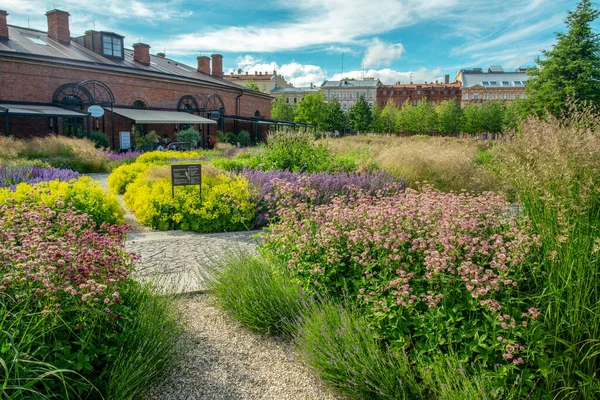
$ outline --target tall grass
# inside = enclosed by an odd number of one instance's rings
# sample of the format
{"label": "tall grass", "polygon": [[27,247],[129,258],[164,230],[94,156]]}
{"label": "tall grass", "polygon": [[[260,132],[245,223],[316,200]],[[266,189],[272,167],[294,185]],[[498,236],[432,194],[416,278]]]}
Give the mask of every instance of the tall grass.
{"label": "tall grass", "polygon": [[209,288],[214,294],[221,308],[250,329],[256,332],[275,335],[292,336],[295,331],[295,323],[303,309],[307,306],[307,301],[302,293],[300,285],[292,281],[284,274],[283,269],[278,269],[258,257],[243,253],[230,255],[215,268],[209,281]]}
{"label": "tall grass", "polygon": [[530,282],[537,290],[538,309],[543,310],[543,320],[549,339],[550,365],[544,371],[546,388],[558,397],[577,398],[597,398],[600,394],[600,385],[597,375],[600,369],[600,129],[600,117],[588,109],[581,112],[571,112],[569,119],[560,120],[550,117],[547,121],[531,120],[525,122],[521,133],[494,149],[493,153],[501,168],[502,176],[515,190],[531,223],[541,237],[543,252],[538,268],[533,271]]}
{"label": "tall grass", "polygon": [[484,144],[476,140],[434,137],[406,137],[366,135],[346,137],[328,141],[330,151],[337,156],[353,157],[360,169],[367,169],[380,168],[399,177],[405,177],[408,186],[414,187],[417,182],[427,181],[439,190],[446,191],[456,191],[465,190],[479,192],[496,189],[496,180],[494,175],[476,162],[478,153],[485,148]]}
{"label": "tall grass", "polygon": [[109,172],[109,154],[102,150],[96,148],[94,142],[86,139],[72,138],[64,136],[52,135],[50,136],[40,137],[29,140],[24,140],[7,137],[0,137],[0,158],[11,159],[17,158],[36,159],[40,159],[45,161],[57,168],[69,168],[81,173],[98,172]]}

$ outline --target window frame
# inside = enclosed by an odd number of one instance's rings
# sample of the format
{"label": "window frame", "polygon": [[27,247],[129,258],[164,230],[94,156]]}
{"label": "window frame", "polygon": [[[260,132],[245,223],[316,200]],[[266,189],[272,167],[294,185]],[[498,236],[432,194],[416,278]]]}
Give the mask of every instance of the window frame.
{"label": "window frame", "polygon": [[[102,33],[101,41],[102,51],[102,56],[111,58],[124,59],[124,53],[123,38],[118,36]],[[105,40],[106,38],[110,39],[111,54],[107,54],[105,50]],[[118,41],[120,45],[120,55],[114,55],[114,47],[115,41]]]}

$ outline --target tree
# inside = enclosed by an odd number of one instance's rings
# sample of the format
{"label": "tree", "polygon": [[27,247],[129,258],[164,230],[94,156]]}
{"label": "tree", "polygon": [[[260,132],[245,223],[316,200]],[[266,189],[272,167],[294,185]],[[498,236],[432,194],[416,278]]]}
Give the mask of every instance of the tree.
{"label": "tree", "polygon": [[436,108],[436,112],[438,116],[438,124],[437,131],[444,135],[450,135],[459,133],[462,129],[463,125],[463,115],[462,110],[455,100],[446,100],[438,104]]}
{"label": "tree", "polygon": [[257,91],[261,91],[259,87],[256,83],[252,81],[247,81],[249,82],[246,82],[245,86],[249,89]]}
{"label": "tree", "polygon": [[348,112],[349,123],[352,129],[357,132],[368,132],[371,127],[372,117],[371,110],[365,98],[361,95],[360,97],[353,106]]}
{"label": "tree", "polygon": [[271,118],[277,120],[287,121],[294,122],[294,105],[285,102],[285,98],[282,94],[272,103],[271,110]]}
{"label": "tree", "polygon": [[325,103],[325,107],[324,118],[322,122],[320,128],[326,131],[331,132],[337,131],[343,133],[346,125],[346,116],[337,98],[334,98],[327,103]]}
{"label": "tree", "polygon": [[480,110],[482,123],[481,127],[482,131],[488,133],[497,134],[502,133],[503,129],[503,122],[505,111],[506,106],[504,102],[500,101],[490,101],[484,103]]}
{"label": "tree", "polygon": [[381,133],[385,131],[385,125],[382,119],[382,110],[380,106],[379,106],[377,102],[375,102],[373,106],[371,108],[372,119],[371,126],[371,131],[377,133]]}
{"label": "tree", "polygon": [[438,123],[438,119],[437,114],[434,107],[427,99],[422,99],[415,108],[416,114],[416,132],[413,133],[424,134],[428,134],[437,130]]}
{"label": "tree", "polygon": [[484,131],[483,125],[484,127],[483,111],[482,113],[483,108],[479,106],[474,104],[470,104],[463,109],[464,121],[463,132],[469,134],[478,134]]}
{"label": "tree", "polygon": [[326,110],[326,105],[323,93],[321,92],[307,94],[303,99],[302,98],[294,111],[294,121],[297,122],[317,125],[318,129],[323,129],[323,124],[325,120]]}
{"label": "tree", "polygon": [[600,43],[598,34],[592,29],[591,24],[600,14],[598,10],[592,4],[590,0],[581,0],[574,11],[570,11],[565,19],[565,23],[568,29],[566,33],[556,33],[557,41],[550,51],[543,51],[544,60],[538,58],[536,63],[540,66],[527,72],[533,77],[527,82],[527,94],[539,116],[544,114],[546,110],[558,117],[566,109],[568,98],[577,101],[587,101],[596,106],[600,105]]}
{"label": "tree", "polygon": [[396,116],[398,112],[398,108],[392,99],[390,98],[387,102],[381,113],[380,117],[383,128],[382,132],[388,132],[386,133],[396,132],[395,126],[395,122]]}
{"label": "tree", "polygon": [[415,107],[411,104],[409,100],[407,99],[400,108],[396,114],[394,124],[395,122],[395,131],[399,133],[415,133],[417,130],[417,117]]}

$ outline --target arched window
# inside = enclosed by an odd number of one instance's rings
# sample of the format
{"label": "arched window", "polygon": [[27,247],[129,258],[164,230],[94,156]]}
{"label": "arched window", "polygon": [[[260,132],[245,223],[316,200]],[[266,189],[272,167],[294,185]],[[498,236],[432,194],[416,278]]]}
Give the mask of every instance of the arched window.
{"label": "arched window", "polygon": [[261,115],[259,111],[258,110],[254,113],[254,117],[261,117]]}
{"label": "arched window", "polygon": [[132,106],[135,108],[143,109],[147,107],[145,103],[144,102],[140,100],[137,100],[133,102]]}

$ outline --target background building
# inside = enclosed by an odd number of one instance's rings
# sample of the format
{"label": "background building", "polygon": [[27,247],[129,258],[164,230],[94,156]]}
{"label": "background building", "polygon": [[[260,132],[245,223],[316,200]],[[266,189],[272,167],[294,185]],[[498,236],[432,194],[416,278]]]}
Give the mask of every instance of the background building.
{"label": "background building", "polygon": [[484,72],[481,68],[467,69],[463,69],[458,72],[455,81],[460,82],[462,93],[461,105],[463,106],[474,103],[480,103],[493,100],[502,100],[507,102],[511,102],[517,98],[525,98],[525,93],[526,83],[529,78],[524,67],[513,71],[504,71],[502,67],[498,66],[491,66]]}
{"label": "background building", "polygon": [[291,88],[293,86],[287,82],[283,76],[278,75],[276,71],[272,73],[255,71],[254,75],[247,72],[236,74],[232,73],[224,76],[224,79],[242,86],[245,86],[249,83],[253,83],[257,85],[260,90],[264,93],[270,94],[274,90],[281,88]]}
{"label": "background building", "polygon": [[271,96],[275,99],[283,96],[286,103],[295,104],[299,103],[307,94],[320,92],[322,88],[312,85],[309,87],[303,87],[295,88],[297,87],[278,88],[271,90]]}
{"label": "background building", "polygon": [[380,81],[373,78],[366,78],[363,80],[352,80],[330,81],[326,81],[321,85],[326,101],[337,98],[340,103],[343,110],[350,109],[360,97],[362,95],[371,107],[377,100],[377,90],[382,84]]}
{"label": "background building", "polygon": [[[244,129],[258,134],[259,123],[252,122],[257,118],[270,116],[271,97],[242,87],[223,79],[222,55],[198,57],[198,67],[191,67],[168,58],[163,54],[151,55],[149,44],[135,43],[132,50],[124,48],[122,35],[111,32],[88,31],[73,40],[69,25],[69,13],[57,9],[47,12],[48,32],[8,25],[6,11],[0,11],[0,113],[5,121],[0,126],[0,132],[20,137],[50,134],[78,134],[92,130],[102,131],[106,133],[113,148],[119,148],[120,132],[131,132],[134,125],[146,131],[155,130],[161,137],[170,136],[174,141],[176,131],[191,126],[201,131],[203,144],[209,144],[216,136],[217,129],[238,131]],[[87,111],[91,105],[101,106],[105,113],[96,119]]]}
{"label": "background building", "polygon": [[435,82],[419,84],[407,84],[385,85],[380,86],[377,90],[377,100],[380,106],[384,108],[389,99],[392,99],[396,105],[400,106],[407,101],[415,106],[421,101],[425,100],[430,102],[435,105],[442,101],[449,100],[455,100],[460,106],[461,98],[461,88],[459,82],[449,83],[449,76],[446,75],[444,83]]}

